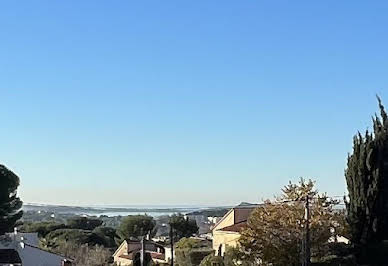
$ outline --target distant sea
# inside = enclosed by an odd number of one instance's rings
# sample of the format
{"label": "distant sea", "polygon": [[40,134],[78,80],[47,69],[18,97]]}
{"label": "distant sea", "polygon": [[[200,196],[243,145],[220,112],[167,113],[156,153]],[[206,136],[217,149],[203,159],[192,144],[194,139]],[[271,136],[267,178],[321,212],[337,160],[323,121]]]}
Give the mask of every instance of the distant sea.
{"label": "distant sea", "polygon": [[70,206],[50,205],[27,203],[23,205],[23,211],[42,211],[51,213],[66,214],[86,215],[91,216],[99,216],[103,215],[111,217],[116,216],[126,216],[131,215],[146,214],[150,216],[156,217],[166,215],[170,215],[176,213],[180,213],[185,214],[196,211],[209,208],[210,207],[204,206],[173,206],[141,205],[109,206]]}

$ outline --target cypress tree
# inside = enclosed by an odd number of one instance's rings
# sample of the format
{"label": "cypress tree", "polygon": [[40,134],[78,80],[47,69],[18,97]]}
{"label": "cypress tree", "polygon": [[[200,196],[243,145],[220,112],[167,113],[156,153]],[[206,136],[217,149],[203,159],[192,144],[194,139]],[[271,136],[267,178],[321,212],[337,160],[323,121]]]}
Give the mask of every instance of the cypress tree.
{"label": "cypress tree", "polygon": [[6,167],[4,165],[0,165],[0,236],[7,232],[11,232],[19,219],[21,218],[23,213],[21,209],[22,205],[22,201],[17,196],[17,189],[19,185],[19,177]]}
{"label": "cypress tree", "polygon": [[380,245],[384,240],[388,240],[388,117],[379,97],[378,98],[380,112],[381,118],[376,114],[373,118],[373,132],[366,131],[364,135],[360,133],[354,136],[353,145],[353,153],[348,156],[347,167],[345,174],[349,195],[349,199],[346,203],[347,213],[347,220],[350,226],[351,240],[354,247],[356,257],[364,263],[376,256],[370,253],[377,250],[376,247]]}

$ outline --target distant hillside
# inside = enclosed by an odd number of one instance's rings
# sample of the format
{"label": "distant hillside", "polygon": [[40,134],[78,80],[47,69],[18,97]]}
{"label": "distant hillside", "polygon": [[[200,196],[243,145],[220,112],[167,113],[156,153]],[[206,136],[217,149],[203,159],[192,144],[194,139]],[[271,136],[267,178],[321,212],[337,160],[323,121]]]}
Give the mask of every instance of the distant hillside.
{"label": "distant hillside", "polygon": [[231,209],[228,207],[215,207],[217,208],[212,208],[195,211],[186,214],[189,215],[197,216],[214,217],[222,217]]}
{"label": "distant hillside", "polygon": [[[229,207],[226,206],[222,207],[216,207],[199,210],[187,213],[186,215],[204,216],[207,217],[223,217],[232,207]],[[246,202],[242,202],[238,205],[233,207],[248,208],[251,208],[259,206],[261,204],[255,204]]]}

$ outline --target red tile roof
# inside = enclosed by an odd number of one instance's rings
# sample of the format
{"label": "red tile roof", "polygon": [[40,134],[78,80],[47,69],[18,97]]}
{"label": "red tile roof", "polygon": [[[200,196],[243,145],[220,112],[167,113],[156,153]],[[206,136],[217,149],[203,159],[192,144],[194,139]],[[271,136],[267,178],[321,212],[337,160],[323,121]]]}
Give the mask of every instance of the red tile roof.
{"label": "red tile roof", "polygon": [[[154,252],[150,252],[146,251],[146,253],[150,254],[151,258],[156,259],[164,260],[165,258],[165,254],[161,253]],[[137,254],[133,252],[131,253],[127,254],[129,255],[123,255],[125,254],[118,256],[121,258],[131,260],[133,259],[134,254]]]}
{"label": "red tile roof", "polygon": [[234,224],[230,226],[225,227],[220,229],[220,231],[234,232],[238,232],[238,233],[242,231],[246,226],[247,228],[247,221],[243,221],[245,222],[239,222],[241,223]]}
{"label": "red tile roof", "polygon": [[164,260],[165,258],[165,254],[152,252],[153,253],[150,253],[152,258],[155,259]]}
{"label": "red tile roof", "polygon": [[119,256],[121,258],[125,259],[132,260],[133,256],[133,253],[129,253],[131,254],[125,255],[124,254]]}

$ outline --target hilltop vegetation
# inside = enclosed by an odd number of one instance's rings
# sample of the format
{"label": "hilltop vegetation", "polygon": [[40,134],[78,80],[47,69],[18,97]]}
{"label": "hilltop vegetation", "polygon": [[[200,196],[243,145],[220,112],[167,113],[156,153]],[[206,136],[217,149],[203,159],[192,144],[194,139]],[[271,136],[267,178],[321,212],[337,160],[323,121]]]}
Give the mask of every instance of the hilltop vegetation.
{"label": "hilltop vegetation", "polygon": [[4,165],[0,165],[0,235],[12,231],[17,224],[19,219],[23,216],[23,211],[21,210],[22,202],[18,196],[17,198],[17,189],[19,185],[20,181],[18,176],[6,167]]}
{"label": "hilltop vegetation", "polygon": [[212,217],[223,217],[230,209],[230,207],[213,207],[215,208],[210,208],[196,211],[188,213],[187,215],[199,216]]}

